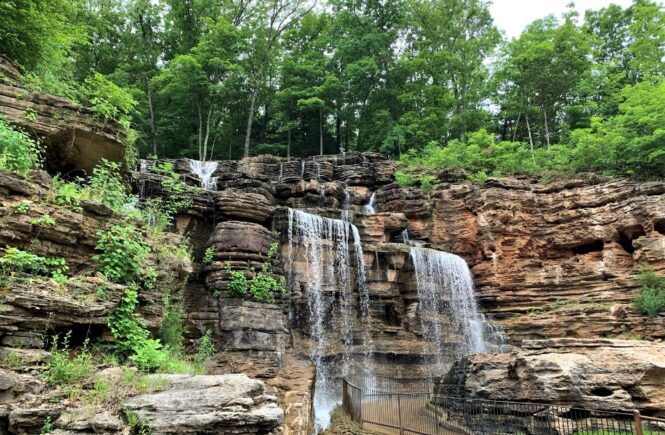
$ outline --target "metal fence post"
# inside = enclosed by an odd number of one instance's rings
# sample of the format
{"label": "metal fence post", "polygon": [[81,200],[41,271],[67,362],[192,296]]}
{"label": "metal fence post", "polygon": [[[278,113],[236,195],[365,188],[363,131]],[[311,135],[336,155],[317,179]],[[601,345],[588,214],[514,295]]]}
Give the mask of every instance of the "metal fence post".
{"label": "metal fence post", "polygon": [[634,416],[635,433],[638,435],[643,435],[643,431],[641,415],[639,411],[640,410],[634,410],[633,416]]}
{"label": "metal fence post", "polygon": [[403,435],[402,414],[401,416],[401,399],[400,401],[401,394],[397,394],[398,410],[399,425],[400,435]]}

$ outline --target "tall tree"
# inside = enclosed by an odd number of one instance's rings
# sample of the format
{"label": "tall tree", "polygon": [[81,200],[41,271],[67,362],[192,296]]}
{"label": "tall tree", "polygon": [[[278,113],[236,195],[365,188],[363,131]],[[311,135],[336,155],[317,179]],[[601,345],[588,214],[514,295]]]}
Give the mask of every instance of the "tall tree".
{"label": "tall tree", "polygon": [[275,51],[279,43],[282,34],[294,25],[317,4],[311,0],[269,0],[256,7],[256,12],[253,18],[247,21],[252,24],[255,35],[249,58],[250,94],[246,133],[244,144],[244,157],[249,156],[250,141],[255,112],[257,98],[263,80],[271,62],[275,60]]}

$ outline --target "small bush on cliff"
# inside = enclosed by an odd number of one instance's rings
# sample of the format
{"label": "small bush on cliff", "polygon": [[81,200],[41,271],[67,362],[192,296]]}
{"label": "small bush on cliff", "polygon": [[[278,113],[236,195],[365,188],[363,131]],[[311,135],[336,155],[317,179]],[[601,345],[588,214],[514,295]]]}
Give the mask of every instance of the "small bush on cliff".
{"label": "small bush on cliff", "polygon": [[72,332],[68,332],[64,337],[59,347],[57,337],[54,338],[53,344],[50,350],[50,355],[48,361],[48,367],[46,371],[46,377],[49,382],[57,384],[71,384],[82,380],[92,373],[93,370],[92,357],[88,350],[87,340],[82,349],[75,356],[71,356],[69,350],[69,343]]}
{"label": "small bush on cliff", "polygon": [[120,305],[109,315],[107,324],[116,341],[116,349],[129,358],[139,368],[143,370],[154,370],[162,366],[167,360],[169,355],[163,348],[159,340],[152,339],[149,332],[145,327],[143,319],[136,311],[138,304],[138,287],[134,286],[126,290],[122,297]]}
{"label": "small bush on cliff", "polygon": [[141,274],[142,268],[142,261],[149,252],[149,247],[141,240],[141,236],[133,226],[116,225],[106,232],[98,232],[99,240],[95,249],[100,252],[92,258],[99,263],[98,270],[104,274],[108,279],[114,282],[127,283],[137,278]]}
{"label": "small bush on cliff", "polygon": [[25,174],[32,169],[39,168],[41,165],[43,150],[41,145],[22,132],[9,125],[1,115],[0,118],[0,168],[9,170],[20,173]]}
{"label": "small bush on cliff", "polygon": [[635,310],[650,317],[656,317],[661,312],[665,310],[665,277],[659,275],[651,268],[647,266],[642,268],[638,276],[638,281],[641,286],[641,290],[633,301],[633,306]]}
{"label": "small bush on cliff", "polygon": [[0,271],[3,274],[14,272],[22,272],[32,274],[50,276],[55,279],[62,280],[62,278],[69,268],[64,258],[60,257],[43,257],[30,252],[21,250],[16,248],[7,248],[4,253],[4,257],[0,257]]}
{"label": "small bush on cliff", "polygon": [[106,76],[97,72],[95,72],[86,78],[82,87],[83,98],[88,102],[96,117],[103,121],[116,120],[128,131],[132,112],[137,104],[133,97],[124,89],[118,86],[106,78]]}

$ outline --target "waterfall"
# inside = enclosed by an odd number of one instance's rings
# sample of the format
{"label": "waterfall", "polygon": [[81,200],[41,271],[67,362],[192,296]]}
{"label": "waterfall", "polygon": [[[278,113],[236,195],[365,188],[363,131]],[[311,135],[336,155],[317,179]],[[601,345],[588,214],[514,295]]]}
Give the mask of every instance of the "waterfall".
{"label": "waterfall", "polygon": [[218,165],[218,161],[207,161],[189,160],[190,170],[199,177],[201,183],[201,187],[205,190],[212,191],[217,191],[217,177],[212,177],[213,173],[217,170]]}
{"label": "waterfall", "polygon": [[453,331],[460,335],[462,345],[460,350],[462,354],[471,354],[490,350],[485,335],[485,317],[478,312],[471,273],[465,261],[457,255],[415,246],[411,246],[411,255],[415,271],[419,301],[419,312],[425,342],[430,343],[437,358],[437,366],[441,369],[442,359],[447,352],[447,345],[451,340],[441,324],[441,314],[447,314],[452,324]]}
{"label": "waterfall", "polygon": [[372,193],[372,194],[367,205],[366,205],[364,209],[365,213],[369,214],[373,214],[376,213],[376,208],[375,210],[376,202],[376,191]]}
{"label": "waterfall", "polygon": [[148,164],[147,160],[143,159],[139,159],[140,166],[139,168],[139,172],[143,173],[147,172],[148,168]]}
{"label": "waterfall", "polygon": [[[331,412],[341,401],[341,392],[337,376],[350,374],[353,338],[354,324],[359,316],[364,323],[368,321],[369,290],[366,283],[364,259],[360,237],[357,227],[345,219],[329,219],[299,210],[289,209],[288,232],[288,263],[290,286],[295,287],[294,261],[296,245],[301,248],[302,257],[307,266],[303,271],[310,319],[310,335],[314,344],[311,353],[311,357],[316,367],[316,382],[314,399],[315,421],[317,428],[322,429],[329,425]],[[325,356],[341,352],[340,368],[336,371],[335,362]],[[357,287],[359,295],[359,314],[353,307],[354,291]],[[365,342],[364,363],[369,363],[371,345]],[[352,242],[356,258],[352,258],[349,246]],[[356,281],[352,282],[352,269],[356,267]],[[369,331],[363,331],[363,339],[369,338]]]}

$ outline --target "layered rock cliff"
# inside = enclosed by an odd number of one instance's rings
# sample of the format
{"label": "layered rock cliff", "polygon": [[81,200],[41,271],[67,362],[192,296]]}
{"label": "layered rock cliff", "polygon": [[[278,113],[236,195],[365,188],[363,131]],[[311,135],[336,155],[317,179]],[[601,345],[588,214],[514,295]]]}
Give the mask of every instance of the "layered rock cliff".
{"label": "layered rock cliff", "polygon": [[[246,372],[267,379],[287,410],[285,430],[300,434],[309,424],[313,374],[307,362],[312,352],[312,314],[308,304],[313,291],[306,250],[291,243],[287,207],[301,209],[322,216],[348,219],[359,227],[369,294],[369,325],[354,319],[350,337],[336,339],[337,344],[326,349],[328,359],[341,358],[342,347],[359,361],[370,344],[377,372],[393,375],[431,371],[432,355],[428,353],[418,312],[419,297],[410,250],[415,244],[461,255],[470,265],[482,311],[505,332],[506,343],[519,347],[525,340],[544,338],[617,338],[661,340],[665,332],[665,317],[648,318],[632,310],[631,302],[637,291],[635,276],[644,262],[662,272],[665,268],[665,183],[595,177],[544,184],[529,179],[489,180],[482,187],[443,172],[431,193],[393,183],[394,164],[375,155],[348,155],[289,162],[273,157],[256,157],[237,162],[220,162],[213,174],[216,191],[197,191],[193,207],[178,218],[178,231],[192,236],[200,260],[206,247],[214,250],[214,262],[200,267],[199,278],[189,283],[186,300],[192,332],[213,328],[222,353],[215,357],[215,372]],[[238,270],[257,269],[266,260],[269,246],[280,241],[282,272],[290,279],[289,293],[278,298],[273,305],[235,298],[228,290],[227,268]],[[149,161],[143,163],[143,171],[136,172],[137,189],[145,195],[159,195]],[[188,160],[174,161],[175,167],[193,187],[200,184]],[[456,356],[458,337],[443,315],[442,320],[451,352],[449,364]],[[333,285],[324,290],[333,298],[345,299],[341,290]],[[356,293],[351,310],[358,311],[361,297]],[[373,211],[366,208],[374,192]],[[329,328],[336,328],[333,314]],[[349,279],[355,280],[357,269]]]}

